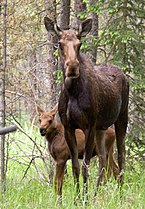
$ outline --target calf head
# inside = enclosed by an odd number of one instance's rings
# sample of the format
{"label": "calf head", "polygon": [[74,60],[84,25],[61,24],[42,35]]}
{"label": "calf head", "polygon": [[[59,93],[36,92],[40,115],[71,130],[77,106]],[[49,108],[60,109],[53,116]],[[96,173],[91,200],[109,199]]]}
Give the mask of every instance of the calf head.
{"label": "calf head", "polygon": [[43,111],[40,107],[37,107],[37,110],[39,114],[40,130],[41,136],[45,136],[47,133],[51,133],[54,129],[56,127],[56,123],[57,123],[55,119],[54,118],[57,111],[57,108],[55,108],[49,112],[47,112]]}
{"label": "calf head", "polygon": [[87,19],[80,24],[79,29],[80,30],[75,30],[71,29],[67,30],[62,30],[47,17],[44,18],[44,23],[47,30],[48,31],[53,31],[57,34],[59,41],[58,40],[59,46],[59,54],[64,65],[64,73],[67,78],[78,78],[80,73],[79,70],[79,52],[81,44],[81,42],[80,40],[82,36],[86,36],[89,31],[91,30],[92,24],[92,19]]}

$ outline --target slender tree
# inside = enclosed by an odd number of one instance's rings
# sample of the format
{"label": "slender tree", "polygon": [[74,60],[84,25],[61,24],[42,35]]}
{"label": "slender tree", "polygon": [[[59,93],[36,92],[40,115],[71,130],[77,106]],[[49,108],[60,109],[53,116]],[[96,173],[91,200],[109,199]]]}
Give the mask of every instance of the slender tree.
{"label": "slender tree", "polygon": [[77,27],[79,24],[83,19],[91,17],[92,19],[92,28],[90,33],[89,42],[89,48],[88,50],[89,56],[94,64],[95,62],[96,64],[97,52],[97,48],[95,43],[98,36],[98,16],[96,12],[94,11],[93,10],[94,6],[96,2],[96,0],[82,1],[84,0],[75,0],[74,3],[74,16],[73,25]]}
{"label": "slender tree", "polygon": [[68,0],[60,0],[60,4],[59,9],[60,7],[59,12],[59,21],[58,19],[59,24],[62,29],[67,29],[69,28],[70,20],[70,2],[72,1]]}
{"label": "slender tree", "polygon": [[[3,65],[0,74],[0,127],[4,127],[5,125],[5,90],[6,66],[6,45],[7,47],[6,40],[7,40],[6,33],[6,25],[7,7],[7,0],[4,0],[3,8],[4,6],[3,13]],[[2,196],[3,198],[5,187],[5,137],[3,134],[0,138],[1,154],[1,180]]]}
{"label": "slender tree", "polygon": [[[55,54],[57,38],[55,33],[53,32],[48,32],[47,41],[48,46],[47,51],[47,63],[48,61],[47,71],[49,79],[50,85],[49,94],[50,92],[50,105],[52,109],[56,104],[57,102],[56,83],[56,75],[55,73],[57,69],[57,60],[55,56],[53,55]],[[54,0],[45,0],[46,15],[54,21],[56,22],[56,1]]]}
{"label": "slender tree", "polygon": [[80,23],[81,20],[83,19],[80,15],[81,13],[86,11],[86,3],[82,0],[74,0],[74,10],[73,8],[74,13],[73,16],[74,16],[73,20],[73,24],[74,28],[77,28]]}
{"label": "slender tree", "polygon": [[[92,28],[90,34],[92,36],[93,36],[92,42],[91,46],[89,50],[90,51],[91,57],[93,63],[96,63],[97,55],[97,47],[95,43],[98,37],[98,29],[99,25],[98,21],[99,21],[98,15],[97,13],[92,11],[90,14],[90,17],[91,15],[93,21],[92,24]],[[89,7],[91,8],[96,2],[96,0],[90,0],[89,3]]]}
{"label": "slender tree", "polygon": [[[49,90],[50,99],[49,102],[50,107],[53,108],[56,104],[58,99],[57,98],[57,92],[56,75],[57,68],[58,66],[57,59],[54,55],[57,48],[56,44],[57,42],[57,37],[55,33],[53,32],[48,32],[47,39],[47,68],[45,72],[45,76],[48,76],[49,81],[48,86],[50,87]],[[46,15],[55,22],[56,22],[56,0],[45,0],[45,3]],[[50,171],[49,176],[51,184],[52,183],[53,175],[54,174],[53,170],[53,162],[51,156],[49,156],[50,166]]]}

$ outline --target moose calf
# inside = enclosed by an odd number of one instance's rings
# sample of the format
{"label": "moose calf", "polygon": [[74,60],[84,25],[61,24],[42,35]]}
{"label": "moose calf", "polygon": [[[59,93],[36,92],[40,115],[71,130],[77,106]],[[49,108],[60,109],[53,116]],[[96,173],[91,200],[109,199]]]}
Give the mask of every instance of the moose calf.
{"label": "moose calf", "polygon": [[[70,154],[68,146],[65,140],[64,133],[64,128],[62,124],[62,123],[55,119],[55,116],[57,112],[57,108],[55,108],[51,111],[49,112],[45,112],[38,107],[37,108],[39,115],[40,127],[40,131],[41,135],[45,137],[48,143],[48,149],[51,155],[55,161],[56,162],[55,169],[54,186],[55,184],[55,192],[60,195],[62,194],[62,186],[65,168],[67,160],[70,159]],[[108,128],[105,133],[105,145],[106,153],[108,161],[108,167],[107,172],[110,174],[108,175],[113,174],[116,179],[119,174],[119,171],[118,166],[115,161],[114,158],[113,153],[113,149],[115,138],[115,134],[114,129],[110,128]],[[79,129],[76,129],[75,135],[76,133],[77,144],[79,159],[83,159],[83,156],[85,148],[85,136],[83,132]],[[96,145],[94,139],[94,148],[92,157],[98,155],[98,149]]]}

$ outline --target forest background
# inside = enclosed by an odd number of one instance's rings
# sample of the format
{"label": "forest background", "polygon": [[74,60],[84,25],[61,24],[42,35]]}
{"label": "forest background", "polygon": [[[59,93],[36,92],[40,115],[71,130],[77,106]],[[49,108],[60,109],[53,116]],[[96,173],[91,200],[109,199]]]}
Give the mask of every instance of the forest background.
{"label": "forest background", "polygon": [[[22,141],[15,136],[5,141],[4,136],[1,136],[1,151],[4,147],[7,151],[5,154],[6,164],[8,167],[8,158],[18,163],[22,163],[27,162],[25,166],[23,175],[26,176],[27,172],[26,168],[30,168],[34,159],[45,155],[42,150],[45,149],[45,144],[36,140],[39,136],[33,138],[26,130],[31,129],[38,129],[37,116],[37,105],[48,111],[57,103],[61,87],[62,80],[57,47],[57,38],[53,32],[46,32],[43,21],[45,14],[57,23],[61,28],[66,29],[70,26],[77,29],[80,21],[88,17],[92,17],[93,21],[93,26],[89,35],[83,39],[83,43],[81,50],[86,53],[95,64],[110,63],[117,65],[125,72],[129,79],[130,85],[129,120],[126,143],[126,153],[129,160],[135,159],[143,163],[145,159],[145,87],[145,56],[144,52],[145,48],[144,32],[145,24],[145,11],[144,2],[140,0],[79,0],[6,0],[1,0],[0,13],[1,24],[0,43],[1,48],[0,57],[0,126],[10,125],[14,122],[21,127],[23,133],[32,143],[26,153],[20,149]],[[11,149],[11,144],[17,146],[10,156],[8,149]],[[24,121],[28,123],[30,128],[26,129]]]}

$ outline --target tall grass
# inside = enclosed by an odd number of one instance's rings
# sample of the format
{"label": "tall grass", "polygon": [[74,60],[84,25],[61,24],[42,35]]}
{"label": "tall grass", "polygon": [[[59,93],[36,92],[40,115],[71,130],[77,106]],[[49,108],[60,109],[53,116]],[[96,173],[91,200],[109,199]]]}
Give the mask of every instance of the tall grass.
{"label": "tall grass", "polygon": [[[91,209],[145,209],[145,170],[141,162],[131,159],[130,161],[128,158],[126,165],[125,178],[124,183],[121,190],[118,188],[118,184],[116,182],[112,177],[107,184],[100,186],[96,197],[94,197],[95,187],[96,189],[97,171],[97,165],[93,162],[90,169],[88,200],[86,205],[85,201],[82,197],[82,177],[80,177],[80,182],[81,194],[79,199],[77,205],[74,204],[75,191],[73,183],[73,180],[71,168],[71,163],[68,161],[67,172],[65,176],[63,188],[62,204],[60,204],[59,198],[55,195],[54,190],[52,185],[49,181],[47,182],[43,174],[47,175],[47,172],[45,172],[44,164],[41,159],[36,159],[36,163],[32,163],[25,176],[25,178],[23,178],[25,172],[28,167],[30,161],[30,157],[24,158],[23,155],[22,150],[29,156],[32,152],[33,148],[33,154],[39,154],[34,148],[33,143],[25,135],[18,131],[14,134],[11,134],[9,140],[10,142],[8,151],[9,155],[8,166],[6,176],[6,190],[4,198],[4,202],[1,201],[0,208],[9,209],[68,209],[84,209],[82,208]],[[45,149],[45,145],[44,141],[40,137],[37,129],[33,130],[26,126],[24,128],[29,135],[33,137],[40,146],[44,152]]]}

